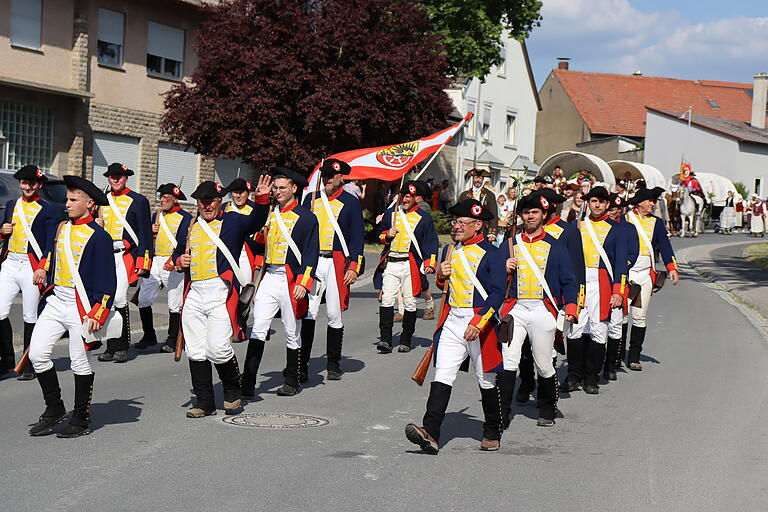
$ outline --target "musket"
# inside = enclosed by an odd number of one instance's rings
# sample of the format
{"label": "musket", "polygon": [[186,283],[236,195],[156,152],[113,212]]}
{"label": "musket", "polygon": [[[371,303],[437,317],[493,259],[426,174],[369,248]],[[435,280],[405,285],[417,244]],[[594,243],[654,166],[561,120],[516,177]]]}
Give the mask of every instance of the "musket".
{"label": "musket", "polygon": [[[185,299],[183,299],[179,314],[180,315],[179,328],[174,353],[174,361],[180,361],[184,346],[185,340],[184,342],[183,325],[181,320],[183,313]],[[190,248],[190,237],[192,230],[198,216],[195,216],[190,222],[188,229],[186,241],[185,254],[189,255],[191,251]],[[191,281],[191,264],[190,267],[185,270],[185,285]]]}
{"label": "musket", "polygon": [[[420,386],[422,386],[426,377],[434,352],[434,340],[422,357],[418,365],[410,378]],[[440,313],[441,315],[447,303],[449,287],[448,280],[446,280],[440,307]],[[449,244],[445,260],[446,261],[450,262],[451,254],[455,246],[454,244]]]}

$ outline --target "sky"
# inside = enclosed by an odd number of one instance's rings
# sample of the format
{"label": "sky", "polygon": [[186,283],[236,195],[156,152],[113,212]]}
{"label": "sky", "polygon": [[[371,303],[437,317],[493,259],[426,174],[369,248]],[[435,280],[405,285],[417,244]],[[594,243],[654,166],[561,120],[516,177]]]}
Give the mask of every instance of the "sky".
{"label": "sky", "polygon": [[571,57],[570,70],[625,74],[639,71],[645,75],[689,79],[719,80],[751,83],[753,74],[768,71],[768,0],[543,0],[541,26],[534,29],[526,42],[538,89],[542,85],[552,68],[556,67],[556,57]]}

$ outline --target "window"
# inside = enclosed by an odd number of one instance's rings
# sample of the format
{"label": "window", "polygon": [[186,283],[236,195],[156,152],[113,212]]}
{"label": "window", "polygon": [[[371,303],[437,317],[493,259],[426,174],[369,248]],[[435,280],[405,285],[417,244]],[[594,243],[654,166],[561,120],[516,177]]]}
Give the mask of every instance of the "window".
{"label": "window", "polygon": [[467,126],[467,138],[474,139],[476,133],[476,129],[479,117],[476,110],[477,104],[475,100],[469,99],[467,103],[467,108],[468,112],[473,112],[474,116],[469,122]]}
{"label": "window", "polygon": [[53,111],[47,108],[26,104],[7,101],[0,101],[0,131],[7,139],[7,168],[16,169],[28,164],[33,164],[44,170],[49,170],[53,162],[53,130],[54,118]]}
{"label": "window", "polygon": [[758,195],[760,197],[762,197],[762,178],[755,178],[754,185],[754,193]]}
{"label": "window", "polygon": [[492,104],[485,104],[483,110],[482,122],[481,129],[481,134],[482,140],[486,141],[490,141],[491,116],[492,110]]}
{"label": "window", "polygon": [[99,10],[97,55],[98,63],[104,65],[117,67],[121,67],[123,62],[123,49],[124,23],[125,15],[119,12],[101,8]]}
{"label": "window", "polygon": [[714,109],[719,109],[721,108],[717,101],[713,99],[709,99],[707,100],[710,106]]}
{"label": "window", "polygon": [[505,132],[505,144],[509,146],[515,146],[516,113],[511,111],[507,111],[506,115]]}
{"label": "window", "polygon": [[12,0],[11,9],[11,36],[10,40],[12,45],[29,49],[40,50],[41,44],[42,6],[42,0]]}
{"label": "window", "polygon": [[181,80],[183,73],[183,62],[185,35],[183,30],[152,22],[148,22],[147,62],[147,73],[152,76]]}
{"label": "window", "polygon": [[214,160],[214,179],[225,186],[232,182],[236,177],[241,177],[247,180],[254,181],[257,179],[259,174],[255,168],[239,160],[232,160],[219,157]]}
{"label": "window", "polygon": [[498,69],[497,71],[499,76],[505,76],[506,72],[506,62],[507,50],[506,45],[502,45],[500,49],[500,61],[498,65]]}
{"label": "window", "polygon": [[[131,137],[94,132],[93,149],[93,183],[101,189],[108,185],[108,179],[102,175],[111,163],[117,162],[121,163],[138,174],[139,154],[139,139]],[[136,179],[138,184],[138,176],[130,179]]]}

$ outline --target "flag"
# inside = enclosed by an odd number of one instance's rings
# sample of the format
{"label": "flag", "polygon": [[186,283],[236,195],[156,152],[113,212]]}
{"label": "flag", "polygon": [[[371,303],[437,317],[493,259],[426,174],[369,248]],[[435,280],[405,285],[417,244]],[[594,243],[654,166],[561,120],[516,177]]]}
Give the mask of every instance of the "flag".
{"label": "flag", "polygon": [[[463,120],[441,131],[424,138],[409,142],[380,147],[357,149],[336,154],[326,158],[334,158],[347,162],[352,168],[352,172],[344,179],[369,179],[373,178],[385,181],[393,181],[401,179],[413,166],[423,161],[454,137],[472,117],[473,113],[469,112]],[[313,172],[311,179],[317,173]]]}

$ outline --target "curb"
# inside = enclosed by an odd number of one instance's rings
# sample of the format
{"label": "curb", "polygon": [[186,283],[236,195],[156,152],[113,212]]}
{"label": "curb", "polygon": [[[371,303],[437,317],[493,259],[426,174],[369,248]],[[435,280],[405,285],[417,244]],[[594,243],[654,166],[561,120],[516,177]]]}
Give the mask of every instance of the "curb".
{"label": "curb", "polygon": [[694,246],[677,251],[677,258],[685,270],[689,270],[698,277],[698,281],[707,287],[711,289],[727,302],[737,308],[760,333],[765,343],[768,344],[768,317],[762,310],[762,308],[738,292],[733,290],[717,281],[717,277],[697,267],[696,264],[688,259],[688,253],[700,246]]}

